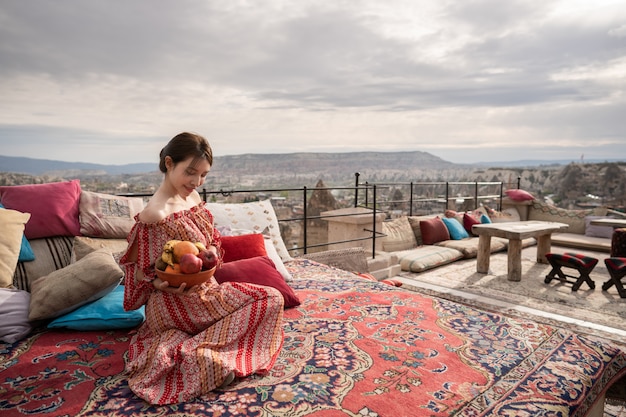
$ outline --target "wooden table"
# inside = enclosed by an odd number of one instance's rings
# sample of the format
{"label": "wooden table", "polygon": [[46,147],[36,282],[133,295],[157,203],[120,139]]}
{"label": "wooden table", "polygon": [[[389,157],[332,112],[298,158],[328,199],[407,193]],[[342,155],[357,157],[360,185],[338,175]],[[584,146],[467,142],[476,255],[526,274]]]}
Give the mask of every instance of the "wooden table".
{"label": "wooden table", "polygon": [[477,272],[482,273],[488,273],[491,253],[491,237],[494,236],[508,239],[508,280],[513,281],[521,281],[521,260],[522,240],[528,238],[532,237],[537,239],[537,263],[547,263],[546,254],[550,252],[551,246],[551,233],[568,228],[568,225],[563,223],[540,221],[520,221],[518,222],[508,222],[484,224],[477,224],[472,227],[472,231],[479,236],[479,242],[477,258]]}

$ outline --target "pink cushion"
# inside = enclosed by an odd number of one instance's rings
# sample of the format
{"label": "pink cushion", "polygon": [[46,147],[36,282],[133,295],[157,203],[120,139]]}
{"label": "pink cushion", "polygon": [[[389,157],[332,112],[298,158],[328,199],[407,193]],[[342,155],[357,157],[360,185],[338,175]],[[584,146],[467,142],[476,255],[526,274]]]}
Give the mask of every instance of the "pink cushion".
{"label": "pink cushion", "polygon": [[24,233],[27,239],[33,239],[57,236],[80,236],[79,207],[81,190],[79,179],[70,181],[51,183],[0,187],[0,202],[7,208],[31,214],[31,218],[26,225]]}
{"label": "pink cushion", "polygon": [[446,240],[450,240],[450,236],[447,228],[441,218],[437,217],[431,219],[421,220],[419,224],[422,237],[422,241],[424,245],[430,245]]}
{"label": "pink cushion", "polygon": [[520,189],[510,189],[505,191],[505,193],[511,200],[516,201],[523,201],[534,200],[534,196],[528,192]]}
{"label": "pink cushion", "polygon": [[224,263],[215,271],[214,277],[218,283],[229,282],[243,282],[272,287],[280,291],[283,296],[285,308],[294,307],[300,305],[300,301],[294,291],[285,281],[282,276],[276,269],[274,264],[270,258],[266,256],[259,256],[250,258]]}
{"label": "pink cushion", "polygon": [[223,262],[229,262],[260,256],[267,256],[267,253],[263,234],[253,233],[236,236],[221,236],[221,245],[223,252]]}

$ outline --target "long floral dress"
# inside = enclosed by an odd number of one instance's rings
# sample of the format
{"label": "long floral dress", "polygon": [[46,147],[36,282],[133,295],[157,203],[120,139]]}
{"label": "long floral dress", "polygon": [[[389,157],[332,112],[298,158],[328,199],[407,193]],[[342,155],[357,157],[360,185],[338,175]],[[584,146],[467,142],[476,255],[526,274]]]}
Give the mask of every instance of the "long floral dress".
{"label": "long floral dress", "polygon": [[[136,218],[136,222],[128,237],[129,247],[136,242],[138,251],[137,262],[128,261],[129,253],[123,255],[120,262],[125,272],[124,308],[128,310],[136,309],[145,304],[146,320],[131,340],[126,367],[129,377],[129,386],[136,395],[153,404],[167,404],[187,401],[219,387],[232,370],[237,377],[266,373],[274,364],[283,343],[282,319],[284,302],[281,293],[273,288],[244,283],[217,283],[213,278],[188,295],[172,294],[154,289],[151,280],[155,278],[154,263],[166,242],[171,239],[189,240],[220,246],[220,234],[213,226],[213,218],[204,203],[190,209],[177,212],[156,223],[143,223]],[[135,275],[139,268],[147,279],[136,281]]]}

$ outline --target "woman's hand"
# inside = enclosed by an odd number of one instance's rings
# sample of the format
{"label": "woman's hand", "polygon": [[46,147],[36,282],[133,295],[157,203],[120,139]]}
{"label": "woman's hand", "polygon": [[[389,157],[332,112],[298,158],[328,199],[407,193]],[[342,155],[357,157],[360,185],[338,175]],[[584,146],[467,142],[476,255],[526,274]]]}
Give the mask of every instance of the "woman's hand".
{"label": "woman's hand", "polygon": [[182,295],[187,294],[195,290],[199,286],[193,286],[186,291],[186,283],[182,283],[179,287],[173,287],[168,284],[170,282],[164,281],[157,277],[152,282],[154,287],[159,290],[165,292]]}

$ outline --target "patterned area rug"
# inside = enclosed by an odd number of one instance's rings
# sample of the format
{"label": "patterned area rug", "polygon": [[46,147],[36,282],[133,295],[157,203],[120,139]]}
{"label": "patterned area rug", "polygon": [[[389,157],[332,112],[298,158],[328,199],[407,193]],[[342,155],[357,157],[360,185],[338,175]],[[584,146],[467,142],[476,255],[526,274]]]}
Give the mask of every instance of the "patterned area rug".
{"label": "patterned area rug", "polygon": [[600,338],[575,334],[567,330],[518,317],[481,310],[465,304],[418,294],[394,287],[360,279],[346,272],[327,273],[328,269],[303,260],[289,270],[297,278],[292,283],[303,304],[285,312],[285,345],[276,364],[269,374],[237,380],[225,390],[215,391],[190,402],[161,407],[147,405],[129,391],[123,369],[124,359],[132,331],[92,332],[43,331],[13,345],[0,344],[0,414],[4,417],[31,415],[58,416],[321,416],[447,416],[452,414],[470,416],[513,415],[584,415],[608,383],[626,370],[626,354]]}

